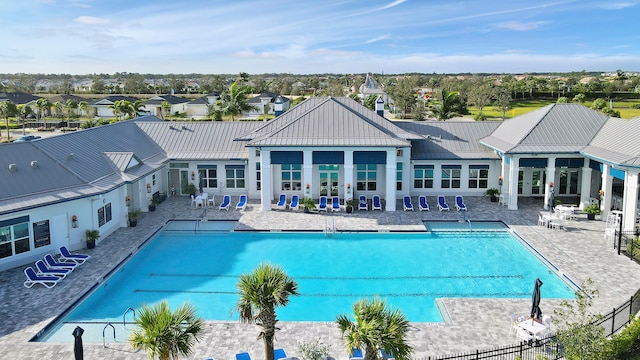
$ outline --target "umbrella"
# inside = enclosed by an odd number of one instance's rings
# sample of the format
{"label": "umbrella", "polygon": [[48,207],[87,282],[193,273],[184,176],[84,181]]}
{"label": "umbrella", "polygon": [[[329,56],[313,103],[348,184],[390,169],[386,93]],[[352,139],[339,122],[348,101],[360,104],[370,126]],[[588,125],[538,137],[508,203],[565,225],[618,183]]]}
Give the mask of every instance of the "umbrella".
{"label": "umbrella", "polygon": [[75,360],[82,360],[83,358],[83,352],[82,335],[84,331],[81,327],[77,326],[74,330],[72,334],[73,335],[75,339],[74,346],[74,350]]}
{"label": "umbrella", "polygon": [[540,300],[540,288],[543,284],[541,280],[537,277],[534,283],[534,289],[532,295],[532,302],[531,315],[530,313],[531,318],[541,319],[542,313],[539,306]]}

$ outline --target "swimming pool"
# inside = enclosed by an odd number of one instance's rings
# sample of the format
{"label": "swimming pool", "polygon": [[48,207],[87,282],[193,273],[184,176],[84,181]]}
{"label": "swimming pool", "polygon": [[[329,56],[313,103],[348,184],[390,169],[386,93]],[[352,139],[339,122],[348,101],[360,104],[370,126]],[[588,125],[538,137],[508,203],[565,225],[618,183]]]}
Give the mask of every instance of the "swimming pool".
{"label": "swimming pool", "polygon": [[[308,232],[225,232],[164,231],[160,233],[88,297],[64,317],[57,327],[72,327],[78,324],[99,324],[101,329],[106,322],[121,323],[128,309],[167,299],[173,308],[188,300],[196,306],[199,315],[207,320],[235,320],[239,317],[234,307],[237,301],[236,284],[240,274],[252,271],[260,262],[267,261],[280,266],[299,283],[300,296],[292,297],[288,305],[277,312],[280,321],[334,321],[337,315],[351,312],[351,305],[360,298],[377,295],[385,299],[390,306],[401,309],[411,322],[443,322],[443,317],[436,304],[437,298],[530,298],[535,278],[543,280],[542,298],[572,298],[574,291],[507,231],[497,231],[493,226],[490,231],[459,232],[439,231],[412,233],[381,233],[363,232],[327,234]],[[59,341],[55,335],[48,335],[39,341]],[[126,321],[133,321],[130,313]]]}

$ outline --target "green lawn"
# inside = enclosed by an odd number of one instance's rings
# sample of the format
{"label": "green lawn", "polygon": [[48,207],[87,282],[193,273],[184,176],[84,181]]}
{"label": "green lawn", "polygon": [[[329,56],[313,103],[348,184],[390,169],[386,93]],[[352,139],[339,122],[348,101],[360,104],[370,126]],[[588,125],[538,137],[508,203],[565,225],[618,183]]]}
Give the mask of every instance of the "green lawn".
{"label": "green lawn", "polygon": [[[554,101],[546,100],[534,100],[532,101],[517,101],[512,103],[510,108],[505,114],[507,119],[522,115],[539,108],[554,103]],[[614,110],[620,111],[621,118],[628,119],[636,117],[640,117],[640,109],[635,109],[631,106],[635,104],[640,104],[640,101],[636,100],[634,101],[623,101],[613,102]],[[487,120],[497,120],[502,119],[502,112],[499,108],[492,106],[488,106],[483,109],[483,113],[487,118]],[[472,106],[468,107],[471,116],[476,116],[479,112],[479,108]],[[587,107],[591,107],[591,102],[584,102],[583,105]]]}

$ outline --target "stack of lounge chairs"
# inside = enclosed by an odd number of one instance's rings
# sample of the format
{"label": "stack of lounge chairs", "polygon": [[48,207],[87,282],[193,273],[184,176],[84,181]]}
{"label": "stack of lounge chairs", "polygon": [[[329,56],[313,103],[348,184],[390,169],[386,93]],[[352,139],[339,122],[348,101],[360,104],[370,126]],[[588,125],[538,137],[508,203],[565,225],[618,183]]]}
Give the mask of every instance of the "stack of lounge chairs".
{"label": "stack of lounge chairs", "polygon": [[63,279],[78,266],[82,264],[90,258],[90,255],[70,253],[67,248],[63,246],[59,249],[61,254],[57,261],[48,253],[42,260],[38,260],[35,264],[35,268],[29,267],[23,270],[27,278],[23,284],[25,287],[30,288],[37,284],[50,288],[54,287],[57,283]]}

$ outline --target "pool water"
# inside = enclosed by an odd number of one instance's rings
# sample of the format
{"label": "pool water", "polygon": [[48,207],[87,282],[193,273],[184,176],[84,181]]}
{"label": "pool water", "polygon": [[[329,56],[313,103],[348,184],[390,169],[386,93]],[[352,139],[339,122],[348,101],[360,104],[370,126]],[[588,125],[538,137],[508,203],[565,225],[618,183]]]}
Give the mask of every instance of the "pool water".
{"label": "pool water", "polygon": [[[62,320],[65,324],[122,322],[125,310],[167,299],[173,308],[188,300],[195,305],[200,316],[207,320],[234,320],[239,318],[235,308],[238,298],[236,286],[240,274],[251,272],[260,262],[268,261],[281,267],[298,282],[300,295],[292,298],[287,306],[277,310],[279,321],[335,321],[337,315],[351,312],[351,306],[359,299],[378,295],[394,308],[399,308],[412,322],[443,322],[443,317],[436,304],[436,298],[530,298],[535,278],[540,278],[544,284],[541,290],[543,298],[572,298],[574,291],[508,232],[358,233],[338,233],[328,236],[322,233],[254,232],[201,232],[162,232]],[[126,321],[133,321],[133,316],[129,313]]]}

